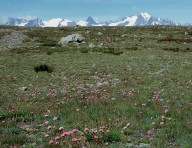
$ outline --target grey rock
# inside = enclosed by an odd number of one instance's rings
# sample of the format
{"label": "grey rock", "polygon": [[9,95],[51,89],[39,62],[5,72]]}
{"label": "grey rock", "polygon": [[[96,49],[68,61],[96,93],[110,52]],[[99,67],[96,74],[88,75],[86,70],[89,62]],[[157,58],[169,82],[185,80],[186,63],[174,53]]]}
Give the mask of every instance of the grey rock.
{"label": "grey rock", "polygon": [[20,87],[19,89],[22,91],[25,91],[29,88],[25,87]]}
{"label": "grey rock", "polygon": [[98,32],[99,37],[100,35],[104,35],[102,34],[104,33]]}
{"label": "grey rock", "polygon": [[89,48],[94,48],[96,46],[92,43],[90,43],[89,46]]}
{"label": "grey rock", "polygon": [[66,37],[61,38],[59,42],[57,43],[63,45],[70,43],[76,42],[77,43],[81,43],[86,40],[85,39],[81,34],[72,34],[70,35],[69,35]]}

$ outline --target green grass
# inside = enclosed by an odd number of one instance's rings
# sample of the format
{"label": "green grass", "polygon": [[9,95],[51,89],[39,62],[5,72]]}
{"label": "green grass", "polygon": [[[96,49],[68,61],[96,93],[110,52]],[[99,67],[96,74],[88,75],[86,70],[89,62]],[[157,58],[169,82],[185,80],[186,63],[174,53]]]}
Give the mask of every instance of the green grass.
{"label": "green grass", "polygon": [[[191,35],[184,35],[185,31],[190,32],[191,28],[179,27],[169,27],[162,26],[158,27],[114,27],[94,27],[62,28],[37,28],[35,29],[15,27],[11,28],[16,30],[27,29],[26,34],[32,38],[36,37],[39,39],[29,44],[40,45],[39,47],[34,47],[18,49],[14,49],[10,51],[5,51],[0,53],[0,71],[0,147],[20,146],[33,147],[47,147],[50,140],[56,141],[54,138],[64,132],[70,131],[77,128],[78,131],[69,136],[63,137],[58,141],[61,147],[125,147],[130,144],[139,145],[143,143],[155,147],[191,147],[192,141],[192,90],[192,53],[183,51],[184,50],[192,47],[192,44],[189,39]],[[81,33],[86,39],[86,43],[78,45],[72,44],[61,47],[55,45],[60,38],[66,35],[75,32]],[[33,68],[44,63],[55,69],[48,73],[43,71],[36,73]],[[88,46],[90,42],[94,43],[97,47],[89,50]],[[179,48],[178,53],[171,50],[162,50],[166,48],[169,49]],[[48,130],[45,121],[48,121],[52,129]],[[71,141],[74,137],[81,141],[75,143]],[[152,135],[146,134],[150,130],[154,131]],[[103,36],[97,36],[97,32],[102,32]],[[59,127],[64,127],[63,132],[59,131]],[[45,133],[49,135],[49,138],[44,138]],[[21,90],[22,87],[27,87],[26,91]],[[105,43],[100,48],[100,43]],[[149,138],[154,138],[150,143]],[[126,33],[126,37],[121,36]],[[109,36],[112,41],[108,41]],[[48,114],[48,118],[43,116]],[[56,121],[52,119],[58,117]],[[88,131],[83,130],[88,127]],[[98,132],[93,134],[93,130]],[[81,132],[85,136],[80,136]],[[98,139],[93,138],[98,135]],[[90,33],[86,34],[87,29]],[[168,112],[164,113],[167,108]],[[103,128],[103,132],[99,131]]]}

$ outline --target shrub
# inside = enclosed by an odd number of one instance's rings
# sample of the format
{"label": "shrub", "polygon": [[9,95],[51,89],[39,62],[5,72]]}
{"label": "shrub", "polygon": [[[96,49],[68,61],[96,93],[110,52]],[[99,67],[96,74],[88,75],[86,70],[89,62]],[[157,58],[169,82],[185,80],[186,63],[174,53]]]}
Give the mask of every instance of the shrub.
{"label": "shrub", "polygon": [[83,53],[88,53],[90,51],[87,49],[81,49],[80,52]]}
{"label": "shrub", "polygon": [[44,71],[49,73],[53,72],[53,68],[48,66],[49,65],[44,64],[40,64],[42,65],[36,66],[34,68],[35,72],[39,72]]}
{"label": "shrub", "polygon": [[47,55],[51,55],[52,53],[52,51],[47,51]]}

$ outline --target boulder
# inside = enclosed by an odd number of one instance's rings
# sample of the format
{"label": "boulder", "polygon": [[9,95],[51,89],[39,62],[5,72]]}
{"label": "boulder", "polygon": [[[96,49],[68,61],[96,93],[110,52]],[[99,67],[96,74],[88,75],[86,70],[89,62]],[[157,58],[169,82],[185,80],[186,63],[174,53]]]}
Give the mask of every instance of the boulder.
{"label": "boulder", "polygon": [[81,34],[72,34],[70,35],[69,35],[65,37],[61,38],[58,44],[62,44],[61,45],[75,42],[77,43],[81,43],[86,40],[85,39]]}

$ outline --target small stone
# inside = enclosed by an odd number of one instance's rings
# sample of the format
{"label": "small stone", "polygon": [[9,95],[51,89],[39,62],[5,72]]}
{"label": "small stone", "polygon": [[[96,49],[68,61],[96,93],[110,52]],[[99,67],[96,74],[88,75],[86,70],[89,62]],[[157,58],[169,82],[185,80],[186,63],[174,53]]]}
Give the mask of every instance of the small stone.
{"label": "small stone", "polygon": [[96,46],[92,43],[90,43],[89,46],[89,48],[94,48]]}
{"label": "small stone", "polygon": [[104,35],[102,34],[104,33],[98,32],[99,37],[100,35]]}
{"label": "small stone", "polygon": [[18,88],[22,91],[25,91],[29,88],[25,87]]}

